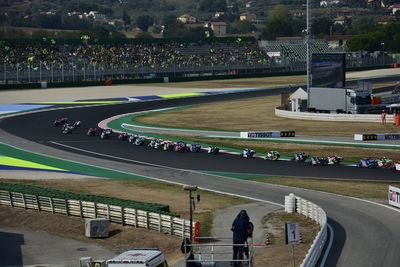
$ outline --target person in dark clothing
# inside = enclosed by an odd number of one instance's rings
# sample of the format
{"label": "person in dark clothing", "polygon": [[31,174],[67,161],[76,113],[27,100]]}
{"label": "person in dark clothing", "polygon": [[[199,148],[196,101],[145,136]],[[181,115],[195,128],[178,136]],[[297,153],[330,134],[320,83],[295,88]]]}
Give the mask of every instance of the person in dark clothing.
{"label": "person in dark clothing", "polygon": [[242,262],[235,260],[243,260],[244,245],[247,240],[248,236],[248,226],[250,219],[245,210],[242,210],[237,216],[233,222],[232,225],[231,229],[233,232],[233,258],[234,262],[233,262],[235,267],[239,267],[242,266]]}

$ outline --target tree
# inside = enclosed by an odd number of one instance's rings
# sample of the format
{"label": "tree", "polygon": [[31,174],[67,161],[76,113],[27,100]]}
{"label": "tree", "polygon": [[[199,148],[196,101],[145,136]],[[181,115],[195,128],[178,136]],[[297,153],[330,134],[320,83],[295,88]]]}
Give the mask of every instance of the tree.
{"label": "tree", "polygon": [[230,24],[229,25],[228,32],[234,34],[243,34],[251,32],[256,30],[255,26],[250,22],[248,21],[236,21]]}
{"label": "tree", "polygon": [[292,16],[288,9],[286,5],[278,5],[273,8],[270,15],[270,18],[262,32],[261,37],[268,40],[273,40],[279,36],[289,36],[293,35],[293,28],[292,24],[293,20]]}
{"label": "tree", "polygon": [[124,25],[130,25],[131,23],[131,19],[130,17],[124,9],[122,16],[122,20],[124,21]]}
{"label": "tree", "polygon": [[386,39],[385,38],[385,34],[382,32],[371,32],[373,33],[362,34],[357,36],[350,40],[346,43],[347,48],[351,51],[358,51],[362,50],[370,52],[377,51],[381,50],[381,46],[382,40]]}
{"label": "tree", "polygon": [[153,18],[147,15],[141,15],[136,19],[136,23],[137,27],[143,31],[147,32],[148,28],[153,24],[154,20]]}
{"label": "tree", "polygon": [[331,28],[333,29],[333,22],[330,18],[326,17],[320,17],[314,19],[312,25],[313,25],[312,30],[313,35],[315,35],[319,37],[324,37],[322,36],[326,35],[330,34]]}

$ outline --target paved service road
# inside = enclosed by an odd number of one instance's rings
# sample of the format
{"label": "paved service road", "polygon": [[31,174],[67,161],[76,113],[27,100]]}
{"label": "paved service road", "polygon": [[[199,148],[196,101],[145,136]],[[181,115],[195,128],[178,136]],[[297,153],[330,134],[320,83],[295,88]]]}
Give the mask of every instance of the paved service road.
{"label": "paved service road", "polygon": [[[372,203],[345,197],[299,189],[208,175],[193,171],[181,169],[196,169],[201,168],[211,170],[230,170],[240,172],[246,172],[254,168],[256,173],[269,174],[288,173],[290,169],[299,175],[330,178],[331,177],[378,179],[399,180],[399,174],[382,170],[363,170],[355,168],[340,167],[336,168],[319,168],[305,167],[301,164],[279,165],[275,167],[251,160],[239,159],[235,156],[223,155],[213,156],[200,153],[195,155],[191,154],[168,153],[161,151],[155,151],[144,147],[138,148],[124,143],[111,140],[106,142],[98,142],[98,139],[89,139],[84,135],[85,129],[75,134],[69,135],[62,135],[59,130],[51,127],[52,121],[58,117],[68,117],[72,120],[82,120],[84,127],[97,126],[97,122],[111,116],[124,113],[156,108],[155,103],[149,103],[96,107],[82,109],[46,112],[6,119],[1,122],[1,126],[5,131],[0,131],[0,138],[14,145],[42,153],[63,158],[139,174],[176,183],[187,184],[196,184],[202,188],[283,204],[284,196],[292,192],[321,206],[327,213],[329,217],[329,223],[334,231],[334,238],[333,245],[328,257],[326,266],[397,266],[400,259],[398,252],[400,245],[400,232],[397,225],[400,220],[400,213],[389,208]],[[159,101],[156,104],[158,108],[193,103],[199,101],[206,101],[205,97],[185,100]],[[60,144],[66,145],[105,154],[113,154],[118,152],[121,158],[127,157],[128,160],[112,158],[96,155],[86,152],[68,149],[62,151]],[[150,165],[144,162],[172,166],[177,168],[168,168],[161,166]],[[143,162],[133,162],[129,159],[137,159]],[[22,136],[17,138],[9,133]],[[222,99],[219,96],[210,100]],[[29,143],[26,139],[34,141]]]}
{"label": "paved service road", "polygon": [[0,228],[0,266],[27,266],[31,265],[38,266],[69,267],[75,267],[79,265],[79,258],[90,256],[94,259],[112,258],[116,254],[101,247],[70,239],[48,234],[47,232],[30,231],[8,228]]}

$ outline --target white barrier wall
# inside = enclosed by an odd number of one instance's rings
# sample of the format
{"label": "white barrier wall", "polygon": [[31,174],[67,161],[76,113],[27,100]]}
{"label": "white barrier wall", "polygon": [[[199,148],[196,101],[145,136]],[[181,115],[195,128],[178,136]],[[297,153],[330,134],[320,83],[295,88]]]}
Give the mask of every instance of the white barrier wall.
{"label": "white barrier wall", "polygon": [[[275,115],[281,117],[295,119],[307,120],[328,121],[336,121],[365,122],[372,122],[381,123],[381,118],[380,114],[345,114],[323,113],[296,112],[289,111],[276,108],[275,111]],[[392,115],[388,114],[386,118],[386,123],[394,123],[394,119]]]}
{"label": "white barrier wall", "polygon": [[285,212],[291,213],[296,212],[310,218],[316,222],[320,225],[320,230],[314,240],[308,252],[300,266],[301,267],[310,267],[315,266],[319,258],[324,246],[327,239],[327,216],[324,210],[312,202],[306,200],[294,195],[295,194],[290,194],[289,196],[285,196]]}

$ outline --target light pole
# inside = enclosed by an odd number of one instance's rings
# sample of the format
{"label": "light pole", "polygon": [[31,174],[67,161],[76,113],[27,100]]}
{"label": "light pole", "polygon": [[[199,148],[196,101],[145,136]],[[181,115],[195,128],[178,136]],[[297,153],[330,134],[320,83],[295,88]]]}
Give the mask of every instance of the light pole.
{"label": "light pole", "polygon": [[310,17],[309,4],[309,0],[307,0],[306,3],[306,28],[307,26],[306,33],[306,79],[306,83],[308,98],[307,104],[309,108],[310,90],[310,77],[311,73],[310,54],[310,40],[311,28]]}
{"label": "light pole", "polygon": [[[194,198],[192,195],[192,192],[197,190],[199,188],[195,185],[184,185],[183,188],[185,191],[189,191],[189,202],[190,220],[190,240],[193,244],[193,210],[195,209]],[[200,201],[200,197],[201,196],[197,195],[197,201]]]}
{"label": "light pole", "polygon": [[381,43],[382,49],[382,65],[385,65],[385,61],[384,48],[385,43],[383,42]]}

